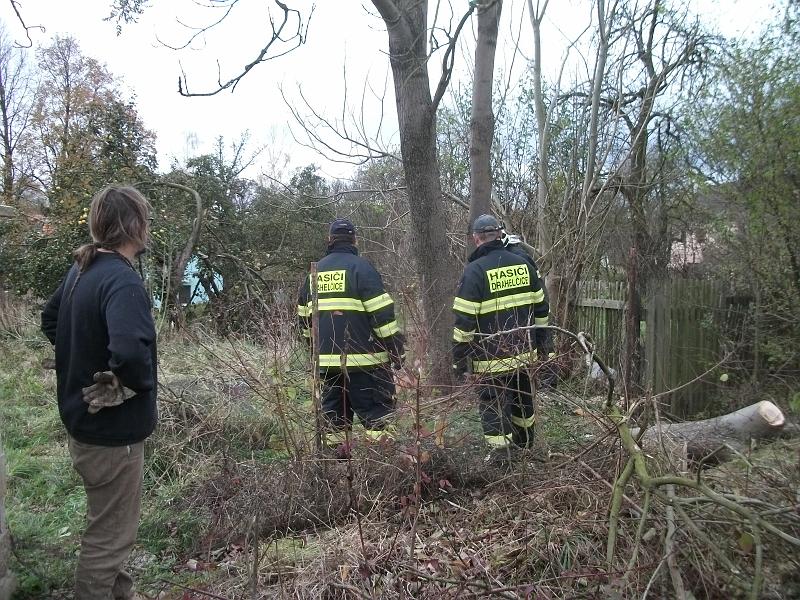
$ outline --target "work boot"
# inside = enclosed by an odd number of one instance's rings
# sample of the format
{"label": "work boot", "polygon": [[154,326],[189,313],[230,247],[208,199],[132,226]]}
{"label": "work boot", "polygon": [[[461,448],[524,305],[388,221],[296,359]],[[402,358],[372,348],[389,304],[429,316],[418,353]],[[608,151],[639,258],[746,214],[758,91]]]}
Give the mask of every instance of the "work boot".
{"label": "work boot", "polygon": [[515,427],[512,436],[512,442],[516,447],[524,449],[529,449],[533,447],[534,443],[534,426],[525,428],[521,427]]}

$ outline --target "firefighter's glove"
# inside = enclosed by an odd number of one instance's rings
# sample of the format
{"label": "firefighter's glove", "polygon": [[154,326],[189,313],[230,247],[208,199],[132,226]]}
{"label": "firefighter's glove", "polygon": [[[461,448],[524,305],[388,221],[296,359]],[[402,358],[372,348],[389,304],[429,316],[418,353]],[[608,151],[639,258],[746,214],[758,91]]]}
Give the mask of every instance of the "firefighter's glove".
{"label": "firefighter's glove", "polygon": [[82,388],[83,396],[83,401],[89,405],[88,410],[89,414],[95,414],[104,408],[117,406],[134,396],[136,392],[124,387],[116,376],[110,371],[96,372],[93,377],[95,383],[91,386]]}

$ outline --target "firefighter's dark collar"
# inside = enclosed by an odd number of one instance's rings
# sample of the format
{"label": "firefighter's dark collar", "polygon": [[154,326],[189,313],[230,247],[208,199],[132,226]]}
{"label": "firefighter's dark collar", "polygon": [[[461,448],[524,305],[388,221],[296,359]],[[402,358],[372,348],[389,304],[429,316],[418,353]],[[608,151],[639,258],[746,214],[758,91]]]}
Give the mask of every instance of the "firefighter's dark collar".
{"label": "firefighter's dark collar", "polygon": [[505,248],[503,244],[502,240],[492,240],[494,241],[487,242],[481,245],[474,250],[470,256],[468,260],[471,262],[488,254],[493,251],[498,250],[502,250]]}
{"label": "firefighter's dark collar", "polygon": [[337,253],[349,253],[355,255],[359,254],[357,247],[350,244],[334,244],[336,245],[328,246],[326,254]]}

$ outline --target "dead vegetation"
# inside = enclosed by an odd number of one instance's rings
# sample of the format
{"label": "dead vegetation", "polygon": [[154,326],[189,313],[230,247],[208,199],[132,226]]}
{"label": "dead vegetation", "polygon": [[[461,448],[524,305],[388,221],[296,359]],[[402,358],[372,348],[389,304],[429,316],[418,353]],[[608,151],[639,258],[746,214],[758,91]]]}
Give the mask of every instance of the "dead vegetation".
{"label": "dead vegetation", "polygon": [[[396,439],[367,444],[355,429],[355,451],[348,462],[319,458],[313,451],[313,408],[306,381],[307,359],[290,338],[289,328],[275,326],[259,344],[241,339],[221,340],[193,327],[161,343],[161,426],[149,443],[141,544],[149,550],[145,567],[138,568],[143,593],[164,598],[743,598],[800,598],[800,442],[794,438],[732,446],[734,458],[715,466],[686,461],[678,454],[641,453],[624,432],[629,424],[643,424],[641,406],[622,412],[616,395],[610,406],[580,379],[561,382],[558,392],[539,395],[537,451],[517,458],[511,470],[486,465],[470,389],[445,394],[422,387],[402,392]],[[167,562],[153,540],[186,538],[166,576],[152,566]]]}

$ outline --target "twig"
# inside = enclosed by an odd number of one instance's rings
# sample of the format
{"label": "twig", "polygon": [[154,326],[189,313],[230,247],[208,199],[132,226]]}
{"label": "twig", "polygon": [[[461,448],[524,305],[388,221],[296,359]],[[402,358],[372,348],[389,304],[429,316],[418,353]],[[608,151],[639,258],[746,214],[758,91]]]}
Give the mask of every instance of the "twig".
{"label": "twig", "polygon": [[[671,501],[666,508],[667,531],[665,535],[664,548],[668,569],[677,600],[685,600],[686,596],[685,588],[677,563],[675,555],[674,540],[676,529],[675,524],[674,509]],[[666,486],[666,495],[671,500],[675,498],[675,486],[670,484]]]}
{"label": "twig", "polygon": [[217,600],[229,600],[228,598],[198,589],[194,588],[175,582],[162,578],[157,581],[182,589],[186,591],[198,594]]}

